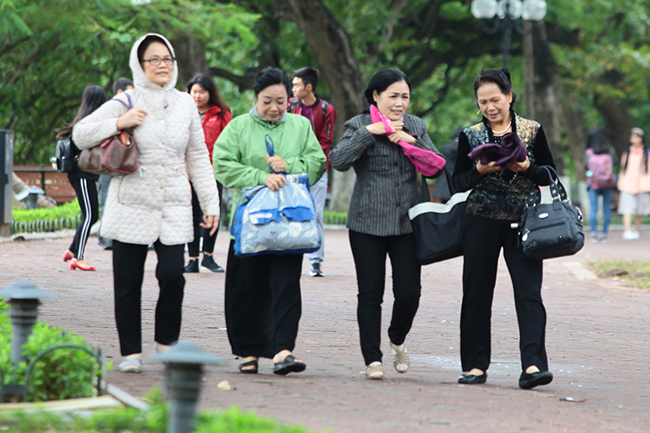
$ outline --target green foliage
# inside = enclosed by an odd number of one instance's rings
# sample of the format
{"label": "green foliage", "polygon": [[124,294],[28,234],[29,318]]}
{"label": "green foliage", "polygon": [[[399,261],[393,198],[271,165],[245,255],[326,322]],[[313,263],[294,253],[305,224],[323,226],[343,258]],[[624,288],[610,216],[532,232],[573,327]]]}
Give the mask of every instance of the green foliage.
{"label": "green foliage", "polygon": [[[57,414],[41,412],[27,414],[22,412],[7,414],[0,414],[0,429],[9,433],[14,432],[47,433],[58,432],[73,433],[77,432],[92,433],[165,433],[167,429],[167,418],[168,414],[167,405],[162,394],[158,389],[154,389],[148,396],[150,407],[147,411],[141,411],[131,408],[124,408],[98,413],[88,417],[73,416],[67,419]],[[273,419],[256,416],[253,412],[243,412],[235,406],[223,412],[204,412],[197,417],[195,433],[310,433],[307,429],[297,426],[288,426]]]}
{"label": "green foliage", "polygon": [[[36,362],[29,380],[28,401],[42,401],[85,397],[96,395],[95,382],[100,369],[94,358],[86,352],[76,349],[62,348],[51,352]],[[56,345],[69,344],[80,345],[91,349],[81,336],[76,336],[74,332],[66,333],[63,328],[52,327],[44,323],[37,323],[32,334],[22,349],[28,361],[22,361],[16,365],[11,362],[11,342],[12,328],[7,314],[0,314],[0,366],[5,373],[5,383],[13,383],[24,384],[28,364],[46,349]],[[7,304],[3,301],[1,309],[7,309]]]}
{"label": "green foliage", "polygon": [[345,225],[347,222],[347,216],[348,216],[347,212],[324,211],[324,224],[339,225]]}
{"label": "green foliage", "polygon": [[26,209],[14,209],[12,214],[14,222],[47,221],[62,218],[75,218],[80,215],[81,211],[76,197],[73,201],[51,208],[40,208],[32,210]]}

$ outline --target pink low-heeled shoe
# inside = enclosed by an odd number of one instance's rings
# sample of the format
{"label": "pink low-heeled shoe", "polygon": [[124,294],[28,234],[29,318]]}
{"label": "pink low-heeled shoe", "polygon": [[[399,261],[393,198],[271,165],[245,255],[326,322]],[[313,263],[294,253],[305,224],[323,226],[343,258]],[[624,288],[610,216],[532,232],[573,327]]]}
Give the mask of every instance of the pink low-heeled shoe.
{"label": "pink low-heeled shoe", "polygon": [[71,261],[70,266],[70,270],[73,270],[78,269],[84,271],[95,271],[96,267],[88,265],[88,267],[81,266],[74,257]]}
{"label": "pink low-heeled shoe", "polygon": [[67,262],[74,258],[74,255],[68,250],[66,250],[63,255],[62,257],[64,262]]}

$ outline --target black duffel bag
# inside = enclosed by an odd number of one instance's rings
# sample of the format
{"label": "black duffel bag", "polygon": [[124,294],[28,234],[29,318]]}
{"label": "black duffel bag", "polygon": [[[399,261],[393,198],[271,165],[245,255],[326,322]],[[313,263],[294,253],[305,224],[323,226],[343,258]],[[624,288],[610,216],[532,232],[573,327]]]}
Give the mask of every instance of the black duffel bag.
{"label": "black duffel bag", "polygon": [[566,191],[554,169],[548,166],[541,166],[548,171],[551,182],[549,186],[553,203],[541,204],[541,196],[538,186],[534,185],[531,189],[528,200],[528,205],[522,216],[519,226],[521,243],[524,254],[533,260],[540,260],[576,254],[584,246],[583,217],[580,209],[572,205],[568,200]]}
{"label": "black duffel bag", "polygon": [[[421,264],[426,265],[463,255],[462,240],[466,211],[466,201],[470,191],[455,194],[444,204],[431,202],[429,193],[424,176],[422,182],[422,188],[418,204],[409,209],[409,215],[415,239],[416,249],[416,254]],[[449,185],[453,185],[446,170],[445,171]]]}

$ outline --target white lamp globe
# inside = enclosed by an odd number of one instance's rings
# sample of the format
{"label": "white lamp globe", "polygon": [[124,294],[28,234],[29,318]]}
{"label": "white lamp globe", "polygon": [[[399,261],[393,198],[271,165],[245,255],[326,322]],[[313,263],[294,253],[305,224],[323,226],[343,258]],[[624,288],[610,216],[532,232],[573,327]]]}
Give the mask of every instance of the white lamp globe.
{"label": "white lamp globe", "polygon": [[541,21],[545,16],[547,12],[547,3],[543,0],[526,0],[523,5],[523,10],[522,17],[524,20],[537,21]]}
{"label": "white lamp globe", "polygon": [[471,7],[471,12],[474,17],[478,19],[491,19],[496,15],[498,7],[497,0],[472,0]]}
{"label": "white lamp globe", "polygon": [[506,8],[508,8],[508,15],[513,19],[518,19],[522,16],[523,6],[521,0],[500,0],[499,2],[497,15],[498,14],[499,18],[505,18],[506,14]]}

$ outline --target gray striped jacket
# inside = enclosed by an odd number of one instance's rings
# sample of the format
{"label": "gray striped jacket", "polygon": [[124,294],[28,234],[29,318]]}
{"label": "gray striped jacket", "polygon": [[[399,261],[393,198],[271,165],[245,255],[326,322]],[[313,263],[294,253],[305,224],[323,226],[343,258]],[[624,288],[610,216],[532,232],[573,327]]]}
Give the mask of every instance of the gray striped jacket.
{"label": "gray striped jacket", "polygon": [[[408,212],[409,208],[416,204],[419,190],[414,166],[404,154],[400,146],[390,141],[387,137],[373,135],[365,127],[372,123],[370,113],[364,113],[346,122],[343,136],[330,153],[331,166],[340,171],[346,171],[352,166],[357,176],[348,213],[347,227],[351,230],[377,236],[391,236],[412,233]],[[417,138],[415,146],[433,151],[440,154],[429,138],[425,122],[421,118],[406,114],[404,120],[404,130]]]}

